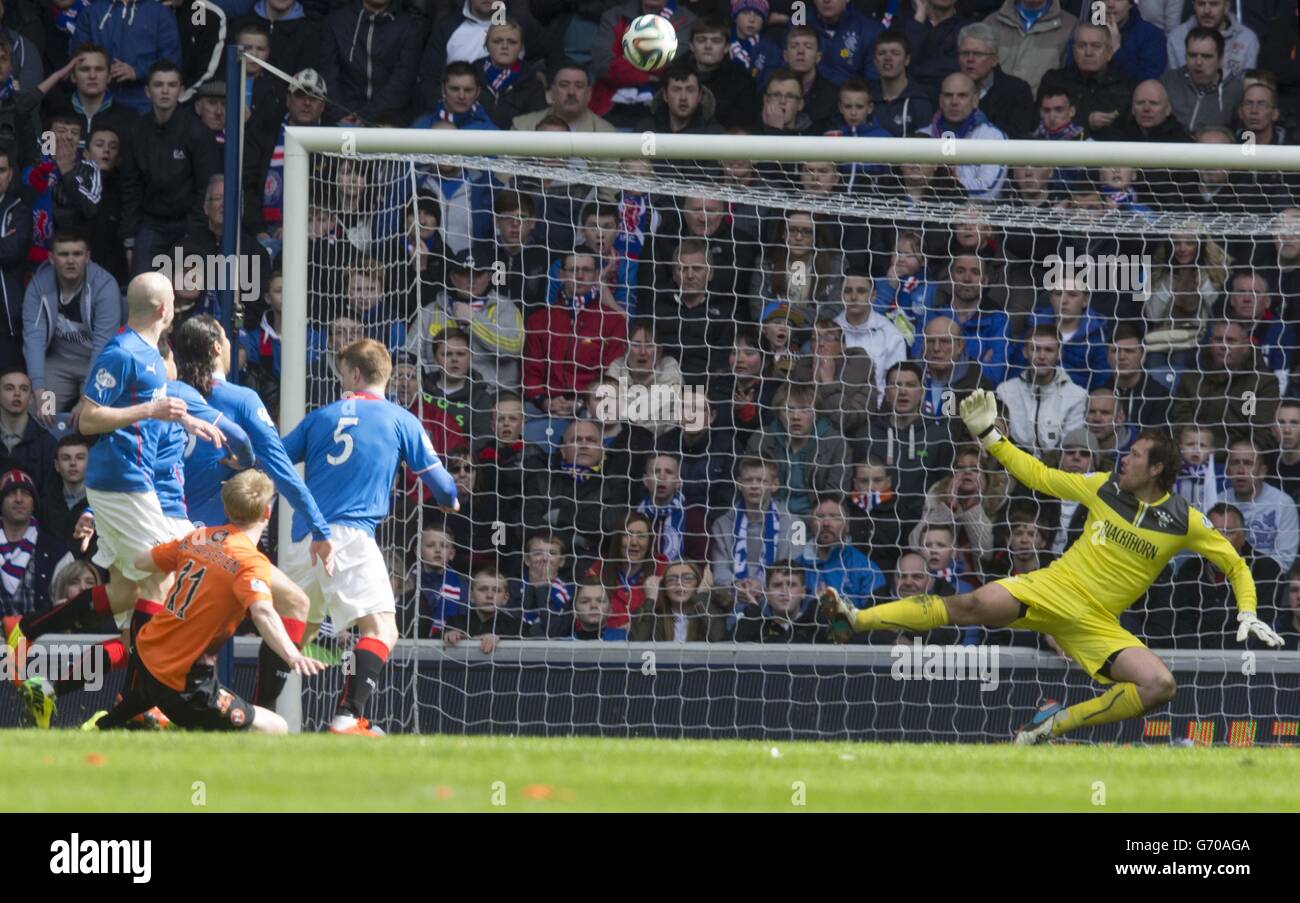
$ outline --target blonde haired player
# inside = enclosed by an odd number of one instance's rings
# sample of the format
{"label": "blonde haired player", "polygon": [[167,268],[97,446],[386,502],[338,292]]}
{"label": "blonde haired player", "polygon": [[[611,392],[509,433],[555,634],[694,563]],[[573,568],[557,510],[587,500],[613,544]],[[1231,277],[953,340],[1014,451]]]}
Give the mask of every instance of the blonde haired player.
{"label": "blonde haired player", "polygon": [[265,642],[297,673],[306,677],[323,671],[326,665],[299,653],[273,606],[271,592],[272,566],[257,546],[271,515],[274,486],[267,476],[256,470],[246,470],[227,480],[220,493],[229,524],[198,528],[181,539],[166,542],[138,554],[132,565],[145,574],[175,574],[175,583],[162,610],[141,628],[134,645],[131,682],[113,710],[87,723],[104,730],[123,726],[133,717],[156,705],[178,727],[201,730],[245,730],[276,734],[287,734],[287,723],[274,711],[250,704],[220,684],[216,674],[216,655],[248,615]]}
{"label": "blonde haired player", "polygon": [[1075,474],[1049,468],[1004,437],[995,425],[998,415],[995,395],[978,389],[961,403],[960,414],[971,434],[1025,487],[1084,505],[1089,510],[1083,533],[1057,561],[1040,570],[990,583],[973,592],[947,597],[920,594],[859,611],[832,590],[821,594],[822,606],[841,642],[851,630],[899,629],[920,632],[946,625],[1026,628],[1054,637],[1061,649],[1108,689],[1094,698],[1067,708],[1049,699],[1016,734],[1015,743],[1042,743],[1071,730],[1134,718],[1173,699],[1177,685],[1164,662],[1121,626],[1117,617],[1141,596],[1174,555],[1186,549],[1204,555],[1228,577],[1238,604],[1238,643],[1253,637],[1270,646],[1281,646],[1281,637],[1256,616],[1256,590],[1247,564],[1204,515],[1171,490],[1179,469],[1178,450],[1169,434],[1153,430],[1143,431],[1116,473]]}

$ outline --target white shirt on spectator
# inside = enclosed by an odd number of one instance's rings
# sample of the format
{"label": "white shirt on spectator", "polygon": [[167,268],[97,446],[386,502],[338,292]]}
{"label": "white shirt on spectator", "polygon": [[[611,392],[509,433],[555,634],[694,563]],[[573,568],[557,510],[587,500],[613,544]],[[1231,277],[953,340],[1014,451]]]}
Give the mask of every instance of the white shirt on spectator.
{"label": "white shirt on spectator", "polygon": [[462,9],[466,19],[452,34],[447,43],[447,62],[474,62],[488,56],[485,42],[488,29],[491,24],[491,20],[482,20],[475,18],[467,1]]}
{"label": "white shirt on spectator", "polygon": [[894,364],[906,359],[907,352],[906,341],[896,326],[885,317],[873,309],[864,323],[854,326],[847,321],[846,314],[842,311],[833,321],[842,328],[844,348],[860,348],[871,358],[878,404],[884,400],[885,374]]}

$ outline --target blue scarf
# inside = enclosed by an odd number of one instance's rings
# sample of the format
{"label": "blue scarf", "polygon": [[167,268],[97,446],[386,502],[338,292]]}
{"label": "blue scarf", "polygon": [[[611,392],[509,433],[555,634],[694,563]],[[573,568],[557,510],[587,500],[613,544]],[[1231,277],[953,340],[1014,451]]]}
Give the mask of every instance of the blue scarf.
{"label": "blue scarf", "polygon": [[570,474],[576,483],[580,484],[584,483],[592,477],[601,475],[599,466],[594,468],[574,463],[561,462],[560,466],[562,471]]}
{"label": "blue scarf", "polygon": [[613,248],[618,254],[632,260],[639,259],[647,234],[651,231],[653,212],[648,194],[636,194],[626,191],[621,194],[618,209],[619,230],[613,242]]}
{"label": "blue scarf", "polygon": [[71,35],[75,33],[76,27],[76,19],[79,13],[89,8],[91,0],[77,0],[67,9],[59,12],[55,18],[55,24],[57,29]]}
{"label": "blue scarf", "polygon": [[510,69],[502,69],[493,64],[490,57],[483,59],[484,82],[493,93],[498,95],[513,85],[518,79],[522,71],[522,63],[518,60]]}
{"label": "blue scarf", "polygon": [[461,577],[450,568],[440,573],[436,571],[424,571],[426,581],[421,590],[421,595],[428,613],[432,619],[434,630],[441,630],[445,628],[447,620],[468,611],[464,590],[464,583]]}
{"label": "blue scarf", "polygon": [[7,102],[16,94],[16,88],[14,79],[11,75],[0,88],[0,103]]}
{"label": "blue scarf", "polygon": [[288,120],[287,116],[279,127],[276,141],[264,184],[263,213],[265,221],[269,223],[278,223],[283,221],[285,142],[285,130]]}
{"label": "blue scarf", "polygon": [[562,290],[559,294],[559,300],[561,304],[570,308],[574,311],[575,315],[586,307],[599,305],[601,294],[601,286],[597,285],[587,292],[576,296],[570,296]]}
{"label": "blue scarf", "polygon": [[[736,507],[735,512],[735,540],[733,554],[733,572],[736,581],[750,578],[748,555],[748,513],[742,508]],[[770,501],[764,518],[763,533],[763,559],[754,578],[762,580],[766,568],[772,565],[776,559],[780,517],[775,501]]]}
{"label": "blue scarf", "polygon": [[1050,11],[1051,5],[1050,0],[1037,10],[1031,10],[1027,8],[1018,0],[1015,4],[1016,13],[1025,32],[1028,33],[1040,18]]}
{"label": "blue scarf", "polygon": [[448,111],[444,103],[440,101],[435,112],[435,120],[452,122],[457,128],[463,128],[475,122],[482,121],[488,118],[481,105],[476,102],[469,112],[454,114]]}
{"label": "blue scarf", "polygon": [[637,506],[636,511],[652,518],[661,531],[660,551],[668,562],[680,561],[683,553],[685,502],[683,493],[679,490],[666,505],[656,506],[652,497],[647,497]]}
{"label": "blue scarf", "polygon": [[940,137],[945,131],[952,131],[958,139],[967,138],[978,127],[989,122],[981,111],[976,109],[967,119],[960,123],[952,124],[944,120],[941,112],[935,114],[930,125],[935,137]]}
{"label": "blue scarf", "polygon": [[1056,130],[1049,130],[1041,121],[1031,137],[1041,140],[1082,140],[1084,131],[1083,127],[1071,122]]}

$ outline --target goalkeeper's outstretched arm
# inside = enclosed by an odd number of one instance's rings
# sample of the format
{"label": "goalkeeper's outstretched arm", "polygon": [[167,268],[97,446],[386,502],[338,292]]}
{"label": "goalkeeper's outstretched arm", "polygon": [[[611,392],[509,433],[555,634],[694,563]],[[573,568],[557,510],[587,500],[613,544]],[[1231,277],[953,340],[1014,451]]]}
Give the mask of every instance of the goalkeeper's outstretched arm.
{"label": "goalkeeper's outstretched arm", "polygon": [[1082,502],[1094,496],[1098,484],[1104,481],[1104,477],[1074,474],[1051,468],[1020,449],[997,429],[996,424],[998,413],[996,396],[988,390],[977,389],[962,402],[960,408],[961,417],[972,435],[978,438],[983,447],[1005,467],[1023,486],[1063,499]]}

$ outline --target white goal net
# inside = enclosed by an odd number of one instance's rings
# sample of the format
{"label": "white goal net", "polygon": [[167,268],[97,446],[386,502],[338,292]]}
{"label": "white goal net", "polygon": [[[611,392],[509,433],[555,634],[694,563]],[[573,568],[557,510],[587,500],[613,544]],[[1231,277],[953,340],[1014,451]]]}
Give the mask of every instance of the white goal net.
{"label": "white goal net", "polygon": [[[1070,472],[1114,471],[1141,430],[1170,432],[1182,458],[1175,490],[1239,548],[1255,576],[1260,613],[1288,642],[1281,653],[1236,643],[1235,601],[1222,573],[1196,555],[1180,554],[1120,623],[1167,660],[1182,688],[1174,703],[1129,726],[1080,733],[1080,738],[1293,743],[1300,717],[1300,519],[1300,383],[1294,377],[1300,325],[1300,152],[1294,149],[1122,144],[290,129],[281,429],[340,396],[332,352],[361,335],[384,341],[394,356],[390,398],[417,414],[460,487],[461,513],[440,513],[404,471],[379,536],[399,603],[400,645],[371,704],[373,720],[388,730],[1002,740],[1046,697],[1077,703],[1097,686],[1046,637],[1022,630],[945,627],[915,638],[878,630],[836,646],[814,603],[819,585],[836,586],[859,608],[918,593],[950,595],[1046,566],[1082,535],[1083,506],[1026,489],[970,440],[955,404],[981,386],[998,394],[1008,436],[1042,461]],[[304,689],[304,728],[327,721],[340,683],[335,671]],[[321,644],[344,656],[349,639],[326,631]]]}

